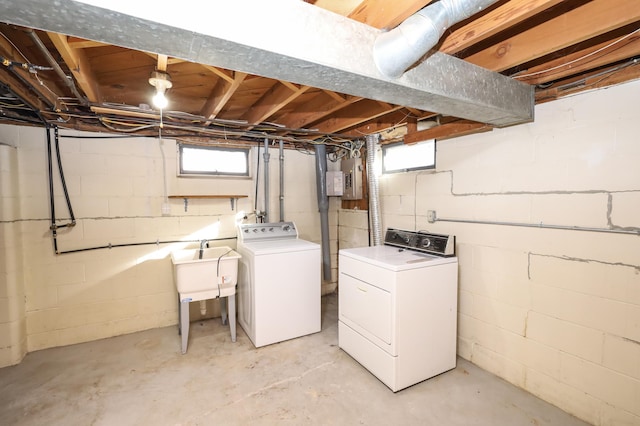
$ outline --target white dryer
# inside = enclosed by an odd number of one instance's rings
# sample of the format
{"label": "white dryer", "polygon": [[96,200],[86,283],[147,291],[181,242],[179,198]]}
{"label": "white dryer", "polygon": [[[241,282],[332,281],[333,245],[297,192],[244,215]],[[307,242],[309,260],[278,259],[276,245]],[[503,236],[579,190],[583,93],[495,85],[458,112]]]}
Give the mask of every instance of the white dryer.
{"label": "white dryer", "polygon": [[320,245],[298,238],[298,232],[293,222],[242,224],[238,226],[238,238],[237,251],[242,256],[239,262],[238,277],[238,323],[256,347],[264,346],[321,331],[321,262]]}
{"label": "white dryer", "polygon": [[455,237],[412,231],[389,229],[386,234],[385,245],[339,250],[339,346],[395,392],[456,367],[457,284],[458,263],[455,254]]}

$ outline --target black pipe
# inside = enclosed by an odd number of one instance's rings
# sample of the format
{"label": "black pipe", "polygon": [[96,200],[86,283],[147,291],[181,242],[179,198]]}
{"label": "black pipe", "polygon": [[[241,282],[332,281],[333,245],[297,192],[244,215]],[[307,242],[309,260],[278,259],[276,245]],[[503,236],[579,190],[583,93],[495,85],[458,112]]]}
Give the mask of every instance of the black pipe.
{"label": "black pipe", "polygon": [[323,144],[317,144],[315,147],[317,200],[320,214],[321,230],[321,243],[322,267],[324,280],[331,281],[331,265],[329,241],[329,229],[328,218],[329,202],[326,185],[326,175],[327,167],[326,146]]}
{"label": "black pipe", "polygon": [[53,166],[51,145],[51,141],[50,126],[46,125],[47,150],[48,168],[49,188],[51,221],[50,230],[52,231],[52,235],[54,248],[54,253],[58,255],[57,238],[57,229],[55,215],[54,189],[53,186]]}
{"label": "black pipe", "polygon": [[76,222],[68,191],[64,175],[61,158],[59,146],[59,136],[58,127],[54,125],[55,145],[59,173],[65,198],[70,216],[72,222],[67,226],[75,226]]}
{"label": "black pipe", "polygon": [[[108,249],[122,247],[138,246],[147,245],[171,244],[178,243],[189,243],[194,242],[198,243],[202,240],[169,240],[161,241],[157,240],[159,241],[147,242],[133,243],[113,244],[109,243],[108,245],[98,246],[84,248],[71,250],[56,252],[56,254],[65,254],[74,253],[97,250],[102,249]],[[237,237],[228,237],[226,238],[207,238],[206,241],[215,241],[230,240],[237,239]]]}

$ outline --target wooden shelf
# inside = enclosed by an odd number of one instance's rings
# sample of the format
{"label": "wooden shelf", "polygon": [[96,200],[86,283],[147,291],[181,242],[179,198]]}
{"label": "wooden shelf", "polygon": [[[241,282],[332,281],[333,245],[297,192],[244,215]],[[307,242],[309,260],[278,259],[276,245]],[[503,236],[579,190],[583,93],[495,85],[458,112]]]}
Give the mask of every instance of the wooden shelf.
{"label": "wooden shelf", "polygon": [[167,198],[172,199],[183,198],[184,202],[185,213],[188,207],[188,199],[215,199],[228,198],[231,203],[231,209],[234,210],[236,201],[240,198],[244,198],[249,197],[246,195],[171,195]]}

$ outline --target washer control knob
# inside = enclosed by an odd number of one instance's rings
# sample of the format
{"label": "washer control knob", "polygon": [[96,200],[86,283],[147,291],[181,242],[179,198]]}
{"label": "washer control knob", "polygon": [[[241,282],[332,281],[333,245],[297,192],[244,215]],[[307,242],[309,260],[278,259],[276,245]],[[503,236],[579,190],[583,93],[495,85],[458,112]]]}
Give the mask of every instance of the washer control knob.
{"label": "washer control knob", "polygon": [[261,228],[261,232],[266,232],[266,228]]}
{"label": "washer control knob", "polygon": [[427,248],[431,246],[431,240],[429,238],[425,238],[421,241],[421,245],[423,248]]}
{"label": "washer control knob", "polygon": [[289,225],[285,225],[282,227],[283,231],[287,231],[286,232],[290,231],[291,227]]}
{"label": "washer control knob", "polygon": [[254,228],[253,231],[255,233],[257,233],[257,228]]}

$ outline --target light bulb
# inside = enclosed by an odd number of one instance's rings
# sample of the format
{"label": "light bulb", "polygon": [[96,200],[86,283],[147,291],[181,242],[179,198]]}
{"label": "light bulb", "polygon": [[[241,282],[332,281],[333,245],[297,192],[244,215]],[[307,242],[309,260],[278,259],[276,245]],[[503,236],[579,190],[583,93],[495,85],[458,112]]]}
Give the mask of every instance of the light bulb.
{"label": "light bulb", "polygon": [[165,109],[168,105],[168,101],[164,94],[164,91],[157,91],[156,95],[153,96],[152,101],[154,105],[155,106],[160,109]]}

